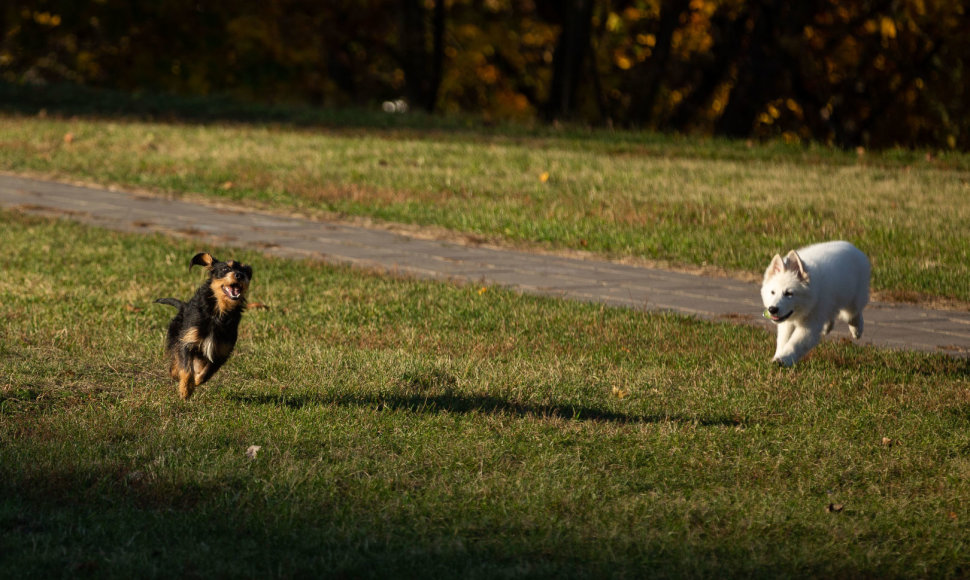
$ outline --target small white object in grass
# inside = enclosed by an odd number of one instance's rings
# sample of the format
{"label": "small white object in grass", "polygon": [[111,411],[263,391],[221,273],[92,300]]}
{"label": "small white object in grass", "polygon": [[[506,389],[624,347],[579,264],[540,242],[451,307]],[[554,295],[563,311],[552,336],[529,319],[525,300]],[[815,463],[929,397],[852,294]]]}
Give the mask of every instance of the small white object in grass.
{"label": "small white object in grass", "polygon": [[409,109],[407,102],[402,99],[398,99],[393,101],[384,101],[382,104],[382,108],[384,112],[389,113],[406,113]]}
{"label": "small white object in grass", "polygon": [[257,445],[252,445],[247,448],[246,452],[246,456],[250,459],[254,459],[261,448],[261,446]]}

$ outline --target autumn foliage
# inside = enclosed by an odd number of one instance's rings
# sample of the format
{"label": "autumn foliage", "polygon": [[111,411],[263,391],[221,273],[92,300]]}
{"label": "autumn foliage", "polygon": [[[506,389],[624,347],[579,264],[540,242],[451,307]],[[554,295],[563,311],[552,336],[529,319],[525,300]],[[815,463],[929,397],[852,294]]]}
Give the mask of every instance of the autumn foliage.
{"label": "autumn foliage", "polygon": [[963,3],[950,0],[353,0],[244,0],[233,2],[94,0],[8,0],[0,9],[0,80],[9,83],[67,82],[130,91],[229,95],[246,100],[334,106],[373,105],[402,98],[415,108],[438,113],[469,112],[489,119],[556,120],[734,137],[816,141],[846,147],[924,146],[970,150],[970,22]]}

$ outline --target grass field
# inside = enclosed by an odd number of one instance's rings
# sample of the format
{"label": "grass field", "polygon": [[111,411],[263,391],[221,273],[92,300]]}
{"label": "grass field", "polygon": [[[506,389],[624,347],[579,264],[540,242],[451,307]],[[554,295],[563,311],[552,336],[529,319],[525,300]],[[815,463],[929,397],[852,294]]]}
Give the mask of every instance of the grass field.
{"label": "grass field", "polygon": [[869,254],[874,264],[873,286],[881,299],[916,301],[944,299],[962,310],[970,307],[970,156],[896,151],[858,154],[815,147],[759,145],[607,131],[495,129],[476,131],[448,128],[419,129],[411,124],[378,128],[373,120],[357,129],[343,120],[337,128],[308,124],[201,124],[6,115],[0,121],[0,170],[141,189],[194,198],[206,198],[320,216],[412,224],[448,235],[522,247],[590,252],[615,259],[642,260],[673,267],[712,268],[747,277],[760,275],[773,254],[821,240],[847,238]]}
{"label": "grass field", "polygon": [[0,578],[259,577],[637,578],[650,577],[965,577],[970,569],[970,373],[967,360],[826,342],[793,372],[768,364],[774,340],[764,329],[525,296],[497,289],[400,279],[306,262],[276,260],[246,250],[232,254],[255,268],[251,300],[266,305],[245,315],[238,350],[226,367],[188,403],[178,400],[162,366],[161,344],[170,309],[150,302],[158,296],[187,296],[202,277],[186,268],[196,244],[157,237],[138,237],[0,212],[0,318]]}

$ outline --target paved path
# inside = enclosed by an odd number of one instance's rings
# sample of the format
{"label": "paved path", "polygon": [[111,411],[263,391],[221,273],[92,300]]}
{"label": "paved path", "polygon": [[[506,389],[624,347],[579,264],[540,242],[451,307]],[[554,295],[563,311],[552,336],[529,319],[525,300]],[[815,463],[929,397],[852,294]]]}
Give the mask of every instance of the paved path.
{"label": "paved path", "polygon": [[[254,247],[278,256],[311,258],[437,279],[470,281],[505,286],[525,292],[638,308],[667,310],[695,315],[702,318],[747,322],[769,328],[771,324],[760,318],[762,308],[756,284],[587,259],[562,257],[415,238],[389,231],[176,200],[131,193],[0,175],[0,207],[17,208],[26,212],[56,215],[95,225],[130,232],[158,232],[205,239],[221,245]],[[970,313],[932,310],[910,306],[873,303],[866,309],[866,329],[862,342],[892,348],[943,352],[964,357],[970,352]],[[848,337],[846,325],[838,324],[830,337]]]}

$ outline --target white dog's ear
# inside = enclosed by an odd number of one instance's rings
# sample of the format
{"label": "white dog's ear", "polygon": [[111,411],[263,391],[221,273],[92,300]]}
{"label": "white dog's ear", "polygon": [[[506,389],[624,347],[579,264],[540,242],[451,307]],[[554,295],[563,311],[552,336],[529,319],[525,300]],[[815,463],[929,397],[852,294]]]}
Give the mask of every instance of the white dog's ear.
{"label": "white dog's ear", "polygon": [[765,280],[776,274],[781,273],[785,271],[785,264],[780,255],[776,254],[773,258],[769,266],[765,272]]}
{"label": "white dog's ear", "polygon": [[809,282],[809,275],[805,268],[803,263],[797,253],[792,249],[786,257],[785,262],[788,270],[796,274],[799,280],[806,283]]}

